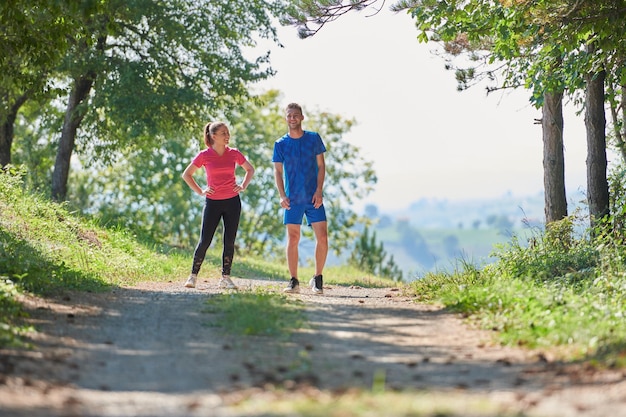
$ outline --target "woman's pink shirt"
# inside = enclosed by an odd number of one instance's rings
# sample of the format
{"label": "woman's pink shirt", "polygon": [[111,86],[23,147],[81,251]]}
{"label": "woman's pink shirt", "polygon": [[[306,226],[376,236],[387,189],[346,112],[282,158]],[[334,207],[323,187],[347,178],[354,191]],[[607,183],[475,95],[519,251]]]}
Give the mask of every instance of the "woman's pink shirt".
{"label": "woman's pink shirt", "polygon": [[220,156],[216,151],[211,148],[206,149],[198,153],[192,162],[198,168],[204,167],[206,173],[207,185],[216,191],[207,197],[213,200],[222,200],[234,197],[239,194],[233,190],[236,185],[235,170],[237,165],[242,165],[246,162],[246,158],[238,149],[234,148],[226,147],[224,154]]}

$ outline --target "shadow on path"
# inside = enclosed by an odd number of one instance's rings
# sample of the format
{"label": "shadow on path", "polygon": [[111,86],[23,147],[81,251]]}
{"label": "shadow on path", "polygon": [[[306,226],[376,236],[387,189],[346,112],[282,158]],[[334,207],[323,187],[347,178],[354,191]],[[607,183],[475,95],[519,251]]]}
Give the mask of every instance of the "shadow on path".
{"label": "shadow on path", "polygon": [[[0,409],[8,415],[23,416],[66,415],[60,412],[69,408],[79,415],[191,415],[209,410],[216,416],[223,395],[252,390],[314,388],[339,392],[354,388],[395,390],[460,391],[470,393],[515,392],[517,396],[538,395],[551,383],[553,390],[587,382],[571,380],[557,364],[546,364],[520,350],[491,346],[487,333],[468,330],[456,316],[431,306],[418,305],[387,290],[331,287],[324,296],[298,295],[305,304],[311,326],[296,332],[287,340],[265,337],[227,335],[217,327],[219,316],[205,311],[206,298],[221,292],[212,284],[193,290],[183,289],[179,283],[165,283],[145,288],[119,288],[104,294],[75,293],[44,305],[31,304],[31,321],[40,332],[32,337],[37,349],[30,351],[15,349],[1,351],[2,385],[15,384],[40,395],[27,404],[20,404],[6,397],[0,402]],[[248,286],[280,284],[259,280],[250,280]]]}

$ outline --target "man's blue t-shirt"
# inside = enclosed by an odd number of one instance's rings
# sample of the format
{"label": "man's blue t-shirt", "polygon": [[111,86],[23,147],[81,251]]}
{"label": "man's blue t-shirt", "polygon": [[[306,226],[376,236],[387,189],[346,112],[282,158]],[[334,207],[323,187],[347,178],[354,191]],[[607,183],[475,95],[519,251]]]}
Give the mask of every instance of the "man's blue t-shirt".
{"label": "man's blue t-shirt", "polygon": [[317,176],[318,172],[317,159],[317,155],[324,153],[326,149],[320,136],[318,133],[305,130],[303,136],[297,139],[291,138],[287,133],[275,142],[274,147],[272,162],[279,162],[283,164],[285,180],[285,192],[291,204],[298,205],[311,203],[314,194],[317,187]]}

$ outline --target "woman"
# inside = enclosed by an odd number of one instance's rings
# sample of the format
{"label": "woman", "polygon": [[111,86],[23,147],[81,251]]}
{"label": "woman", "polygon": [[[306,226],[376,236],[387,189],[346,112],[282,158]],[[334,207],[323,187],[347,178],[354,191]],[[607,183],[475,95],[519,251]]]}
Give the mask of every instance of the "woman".
{"label": "woman", "polygon": [[[195,288],[198,274],[219,222],[223,219],[224,231],[224,245],[222,257],[222,276],[219,282],[219,288],[235,289],[237,288],[230,278],[231,269],[234,253],[236,236],[238,228],[241,210],[241,202],[239,194],[247,188],[254,174],[254,168],[237,148],[229,148],[230,132],[225,122],[213,122],[206,125],[204,131],[204,142],[208,148],[198,153],[182,174],[184,180],[195,193],[206,197],[206,202],[204,207],[201,234],[199,241],[195,250],[191,273],[184,286],[188,288]],[[203,190],[193,178],[193,174],[203,166],[206,172],[207,187]],[[235,171],[237,165],[242,166],[245,171],[245,175],[241,184],[236,184]]]}

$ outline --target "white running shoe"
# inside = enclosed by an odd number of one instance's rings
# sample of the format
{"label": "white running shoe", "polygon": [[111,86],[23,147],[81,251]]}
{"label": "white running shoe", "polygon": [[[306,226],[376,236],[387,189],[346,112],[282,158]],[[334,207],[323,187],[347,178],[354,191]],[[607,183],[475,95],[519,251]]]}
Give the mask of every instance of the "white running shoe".
{"label": "white running shoe", "polygon": [[309,286],[310,286],[313,293],[319,295],[323,294],[323,277],[320,273],[320,275],[314,276],[309,282]]}
{"label": "white running shoe", "polygon": [[237,287],[231,280],[229,275],[223,275],[219,282],[219,288],[230,289],[237,289]]}
{"label": "white running shoe", "polygon": [[191,274],[184,285],[184,287],[189,288],[195,288],[197,276],[196,274]]}
{"label": "white running shoe", "polygon": [[287,287],[283,289],[284,294],[285,293],[291,293],[296,294],[300,292],[299,284],[299,280],[297,278],[293,277],[292,277]]}

